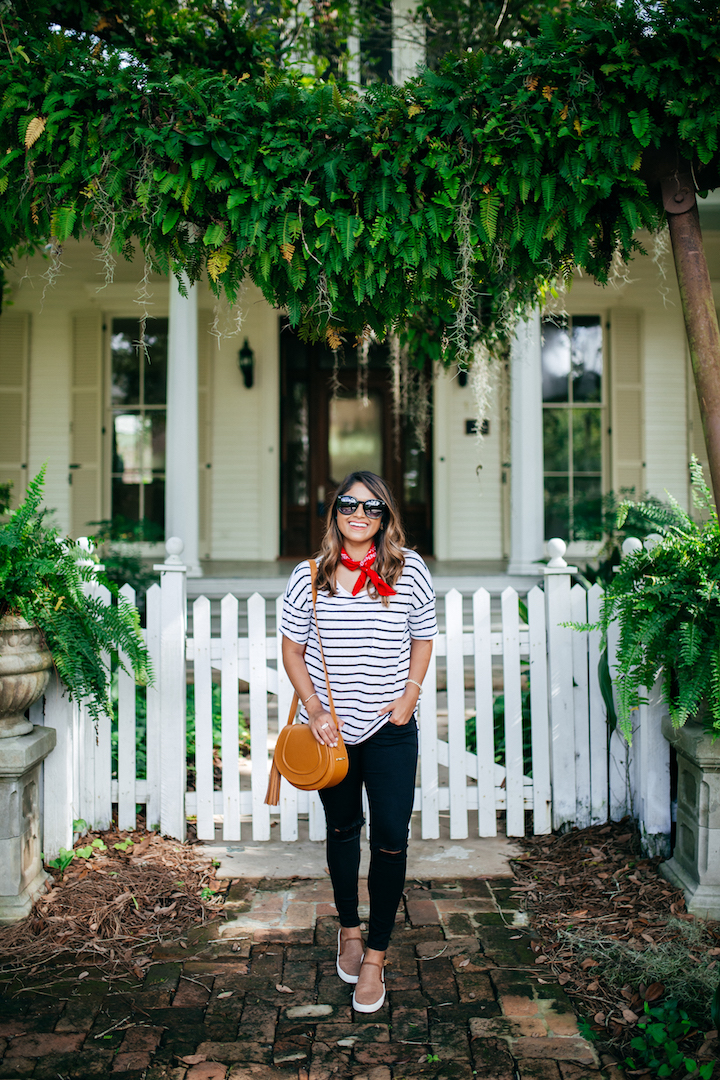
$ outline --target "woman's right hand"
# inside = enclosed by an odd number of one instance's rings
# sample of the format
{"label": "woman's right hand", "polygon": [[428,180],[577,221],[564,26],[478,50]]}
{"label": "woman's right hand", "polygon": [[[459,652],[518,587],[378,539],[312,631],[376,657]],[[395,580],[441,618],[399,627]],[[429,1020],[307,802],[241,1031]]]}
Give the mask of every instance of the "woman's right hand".
{"label": "woman's right hand", "polygon": [[337,746],[338,742],[338,732],[331,713],[322,709],[309,718],[309,725],[314,736],[318,742],[323,743],[331,747]]}

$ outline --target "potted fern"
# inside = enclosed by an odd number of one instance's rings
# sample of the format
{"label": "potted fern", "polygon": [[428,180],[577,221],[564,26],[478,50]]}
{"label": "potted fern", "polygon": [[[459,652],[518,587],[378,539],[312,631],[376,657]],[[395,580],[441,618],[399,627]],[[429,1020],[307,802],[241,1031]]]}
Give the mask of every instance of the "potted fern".
{"label": "potted fern", "polygon": [[[676,749],[678,765],[678,806],[676,843],[672,858],[664,867],[665,876],[684,888],[690,910],[707,917],[720,918],[720,644],[720,522],[697,458],[691,464],[693,501],[704,519],[698,524],[673,501],[669,507],[640,503],[634,507],[656,530],[658,541],[626,556],[606,591],[600,621],[605,636],[612,621],[619,627],[615,683],[619,726],[629,740],[633,714],[644,692],[662,674],[667,714],[663,722],[663,733]],[[630,505],[624,504],[620,518]]]}
{"label": "potted fern", "polygon": [[29,484],[25,500],[0,527],[0,738],[20,735],[32,729],[23,712],[44,692],[53,666],[73,697],[86,703],[93,720],[113,713],[108,691],[107,668],[102,656],[123,651],[140,683],[146,683],[150,677],[149,663],[136,610],[108,583],[113,601],[107,606],[84,587],[95,579],[95,570],[77,545],[47,525],[41,506],[45,468]]}

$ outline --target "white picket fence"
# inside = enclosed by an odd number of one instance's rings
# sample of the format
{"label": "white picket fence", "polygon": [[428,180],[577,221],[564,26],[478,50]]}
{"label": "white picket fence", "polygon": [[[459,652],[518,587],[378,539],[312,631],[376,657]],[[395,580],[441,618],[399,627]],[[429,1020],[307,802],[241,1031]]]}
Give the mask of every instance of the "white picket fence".
{"label": "white picket fence", "polygon": [[[669,782],[667,744],[660,734],[660,706],[643,706],[632,750],[615,734],[608,745],[607,715],[598,683],[599,632],[579,633],[562,624],[597,620],[602,596],[600,588],[571,587],[571,571],[558,556],[546,571],[544,589],[532,588],[527,597],[527,622],[521,621],[518,594],[509,587],[502,594],[499,614],[491,612],[491,596],[481,588],[472,597],[472,623],[463,624],[463,596],[454,589],[444,597],[445,632],[438,636],[419,707],[420,756],[415,801],[422,839],[439,838],[441,813],[448,813],[451,840],[468,838],[471,825],[478,836],[496,836],[497,811],[504,811],[507,835],[525,835],[527,811],[532,811],[532,830],[539,835],[567,825],[585,826],[634,812],[648,837],[669,835]],[[257,593],[247,601],[247,636],[238,635],[240,601],[230,594],[221,601],[220,637],[212,637],[210,600],[200,596],[192,605],[192,636],[187,635],[185,568],[173,553],[162,566],[161,581],[147,592],[146,642],[155,670],[155,684],[146,691],[146,778],[136,777],[136,689],[132,676],[119,672],[117,779],[112,779],[110,720],[104,718],[96,732],[85,708],[69,701],[61,686],[53,685],[31,713],[34,722],[56,727],[58,743],[44,765],[44,850],[48,858],[71,844],[74,819],[82,819],[93,829],[107,828],[116,803],[119,828],[134,829],[138,804],[145,807],[147,824],[182,839],[188,818],[195,818],[199,839],[214,840],[218,823],[225,841],[269,841],[273,816],[278,814],[282,841],[297,841],[299,817],[307,815],[310,840],[325,839],[324,815],[317,793],[302,793],[282,781],[280,805],[274,809],[263,804],[278,721],[269,717],[271,710],[285,724],[293,693],[282,664],[280,634],[267,635],[267,602]],[[189,672],[194,683],[196,737],[195,791],[186,791],[186,684]],[[238,730],[239,679],[249,684],[250,776],[241,778]],[[216,791],[213,772],[212,678],[221,683],[221,787]],[[504,696],[505,766],[496,764],[493,701],[500,689]],[[522,692],[529,678],[532,769],[524,771]],[[448,724],[438,720],[437,662],[445,665]],[[466,715],[476,715],[476,753],[466,751]],[[275,603],[275,625],[280,626],[281,597]],[[134,592],[125,585],[123,594],[134,603]],[[472,689],[466,689],[466,677],[472,672]]]}

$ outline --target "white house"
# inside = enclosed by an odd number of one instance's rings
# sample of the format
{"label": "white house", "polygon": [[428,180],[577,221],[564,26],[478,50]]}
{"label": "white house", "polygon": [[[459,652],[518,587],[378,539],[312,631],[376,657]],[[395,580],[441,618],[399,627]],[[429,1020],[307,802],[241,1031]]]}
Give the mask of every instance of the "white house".
{"label": "white house", "polygon": [[[453,371],[436,371],[432,387],[432,423],[424,451],[408,426],[395,440],[390,372],[381,349],[369,358],[364,399],[358,396],[357,357],[349,348],[333,395],[333,354],[301,343],[254,287],[247,285],[234,312],[199,284],[183,299],[174,283],[154,277],[142,285],[143,265],[118,263],[113,283],[103,287],[104,271],[90,242],[65,245],[60,276],[49,284],[46,262],[39,256],[17,265],[8,275],[12,299],[0,317],[0,481],[12,481],[14,504],[43,462],[48,462],[46,499],[61,529],[75,536],[92,533],[94,522],[116,516],[146,520],[185,541],[187,561],[200,573],[253,572],[253,565],[302,556],[317,547],[325,495],[350,467],[369,467],[389,477],[404,509],[412,541],[426,554],[448,563],[473,563],[473,571],[530,571],[547,535],[569,535],[568,501],[591,515],[598,493],[632,489],[689,504],[688,461],[692,452],[705,456],[671,254],[638,258],[607,288],[580,277],[560,300],[569,319],[522,325],[508,371],[496,364],[484,439],[477,441],[473,389]],[[702,209],[710,273],[720,291],[720,199]],[[137,347],[142,313],[148,313],[146,357]],[[579,558],[598,546],[581,540],[569,552]]]}
{"label": "white house", "polygon": [[[494,363],[490,407],[478,418],[472,384],[453,371],[436,371],[431,386],[432,422],[423,448],[410,424],[395,428],[391,375],[382,348],[372,351],[364,371],[349,343],[334,386],[333,354],[301,343],[253,285],[247,284],[233,312],[201,283],[183,299],[175,283],[145,274],[142,262],[118,262],[111,285],[90,242],[65,244],[58,279],[41,256],[17,264],[7,275],[13,301],[0,314],[0,482],[12,480],[15,505],[29,478],[47,461],[46,499],[61,529],[75,536],[93,533],[93,522],[117,516],[154,523],[158,534],[181,536],[191,573],[215,576],[257,576],[279,559],[303,557],[319,545],[323,504],[332,485],[354,466],[384,473],[398,495],[412,544],[429,557],[477,573],[534,573],[546,538],[559,534],[569,539],[572,558],[582,558],[598,550],[592,524],[601,492],[670,495],[689,506],[689,455],[705,456],[670,246],[646,237],[651,257],[639,257],[605,289],[580,276],[558,302],[568,318],[541,326],[539,316],[520,328],[509,368]],[[413,0],[392,0],[395,36],[386,60],[397,82],[405,79],[423,58],[422,43],[403,31]],[[720,296],[720,191],[700,208],[711,275]],[[137,347],[142,316],[148,315],[145,357]],[[486,432],[481,442],[474,433],[478,420]]]}

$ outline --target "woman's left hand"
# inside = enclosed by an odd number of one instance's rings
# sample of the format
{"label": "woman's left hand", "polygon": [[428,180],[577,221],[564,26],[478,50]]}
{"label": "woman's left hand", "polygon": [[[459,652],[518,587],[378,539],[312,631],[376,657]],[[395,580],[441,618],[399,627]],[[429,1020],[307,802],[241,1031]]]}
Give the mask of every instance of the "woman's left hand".
{"label": "woman's left hand", "polygon": [[390,712],[389,722],[397,726],[403,726],[408,724],[411,720],[417,704],[418,694],[407,690],[403,695],[379,710],[377,715],[384,715]]}

